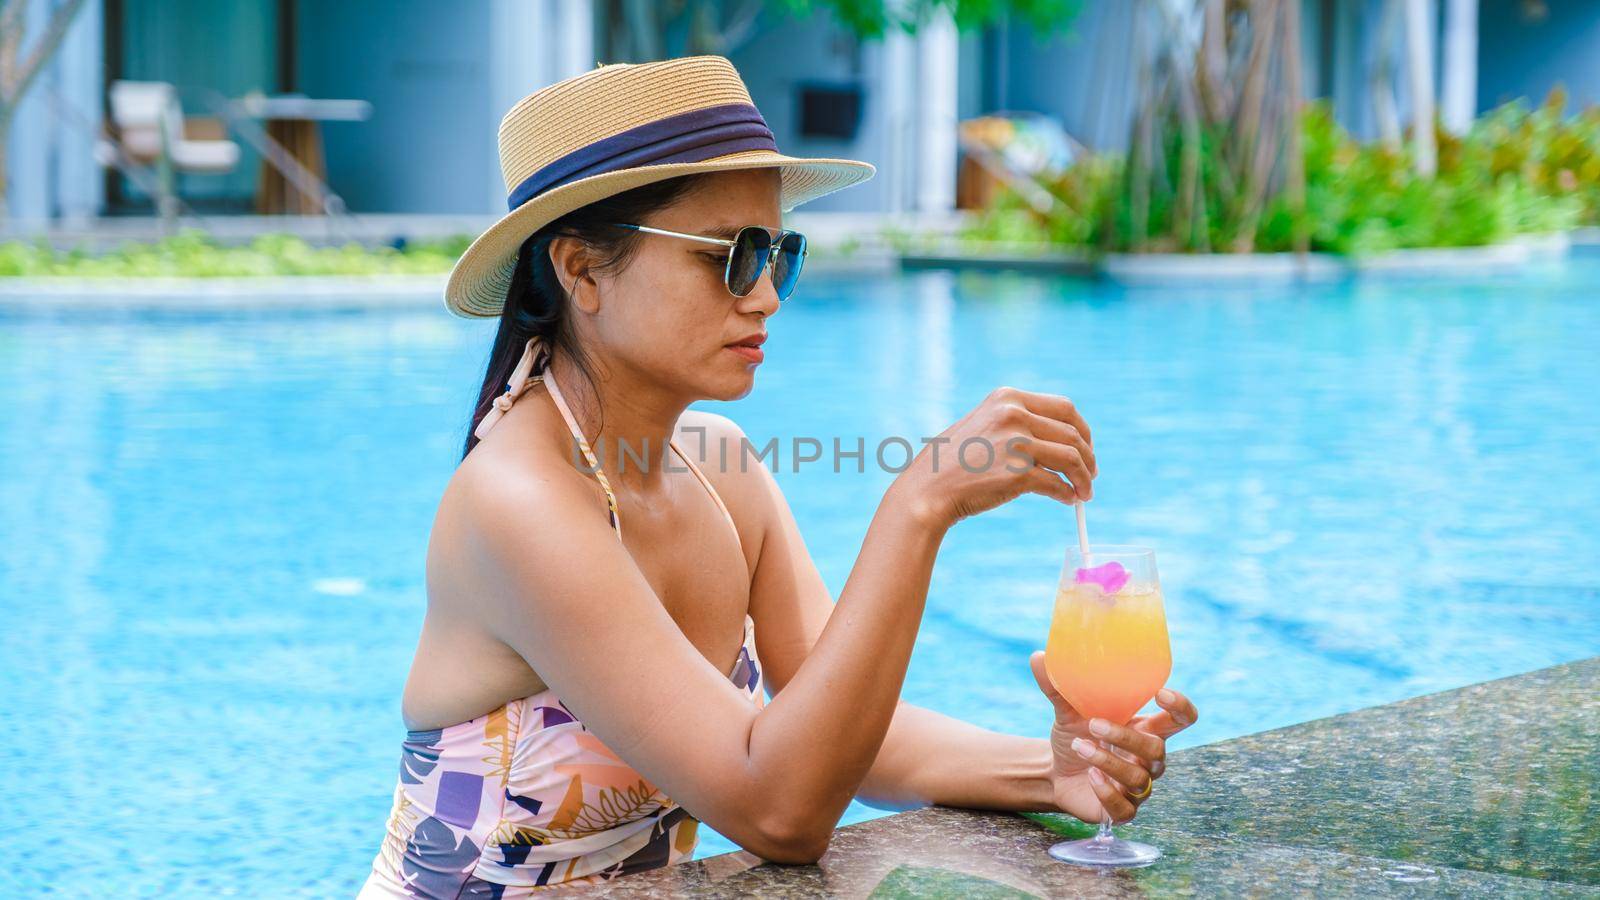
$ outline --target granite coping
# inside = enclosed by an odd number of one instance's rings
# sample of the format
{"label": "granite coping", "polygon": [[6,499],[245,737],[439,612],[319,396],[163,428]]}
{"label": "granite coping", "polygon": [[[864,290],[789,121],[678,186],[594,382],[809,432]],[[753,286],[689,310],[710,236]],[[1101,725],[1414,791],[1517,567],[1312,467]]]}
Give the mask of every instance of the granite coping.
{"label": "granite coping", "polygon": [[768,864],[746,851],[723,854],[571,891],[586,896],[1025,897],[1268,896],[1457,896],[1600,897],[1600,656],[1537,671],[1176,752],[1153,800],[1118,834],[1154,843],[1165,856],[1148,868],[1102,872],[1059,863],[1044,852],[1057,839],[1090,835],[1093,829],[1069,817],[927,807],[841,828],[817,866]]}

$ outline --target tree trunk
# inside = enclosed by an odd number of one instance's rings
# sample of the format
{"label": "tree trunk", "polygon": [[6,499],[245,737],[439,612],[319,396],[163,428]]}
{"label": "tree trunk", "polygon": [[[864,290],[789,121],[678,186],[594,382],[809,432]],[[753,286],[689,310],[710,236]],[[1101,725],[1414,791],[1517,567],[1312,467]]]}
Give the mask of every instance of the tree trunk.
{"label": "tree trunk", "polygon": [[1286,179],[1285,188],[1293,220],[1292,233],[1293,246],[1296,253],[1303,254],[1309,250],[1308,222],[1306,216],[1306,181],[1302,129],[1302,61],[1299,18],[1299,0],[1288,0],[1284,7],[1283,40],[1284,54],[1282,62],[1285,78],[1287,121]]}
{"label": "tree trunk", "polygon": [[58,49],[85,0],[68,0],[53,11],[40,36],[26,55],[22,54],[22,40],[26,32],[25,15],[28,0],[0,0],[0,218],[7,215],[6,197],[7,179],[5,144],[14,113],[34,80]]}
{"label": "tree trunk", "polygon": [[1478,0],[1447,0],[1445,12],[1441,97],[1441,117],[1444,127],[1452,133],[1461,134],[1467,131],[1476,115],[1478,32]]}
{"label": "tree trunk", "polygon": [[1201,0],[1203,20],[1196,77],[1202,106],[1209,122],[1214,123],[1224,120],[1231,105],[1230,88],[1227,82],[1226,14],[1224,0]]}
{"label": "tree trunk", "polygon": [[11,128],[11,118],[8,110],[0,110],[0,221],[9,218],[7,199],[8,195],[8,141]]}
{"label": "tree trunk", "polygon": [[1377,31],[1369,77],[1369,92],[1373,99],[1375,120],[1380,142],[1386,147],[1398,150],[1403,142],[1396,105],[1393,72],[1394,35],[1399,19],[1399,5],[1408,0],[1384,0]]}
{"label": "tree trunk", "polygon": [[1435,174],[1437,163],[1437,151],[1435,137],[1435,110],[1433,68],[1433,44],[1427,16],[1428,0],[1405,0],[1407,64],[1412,110],[1413,139],[1416,171],[1419,177],[1430,178]]}

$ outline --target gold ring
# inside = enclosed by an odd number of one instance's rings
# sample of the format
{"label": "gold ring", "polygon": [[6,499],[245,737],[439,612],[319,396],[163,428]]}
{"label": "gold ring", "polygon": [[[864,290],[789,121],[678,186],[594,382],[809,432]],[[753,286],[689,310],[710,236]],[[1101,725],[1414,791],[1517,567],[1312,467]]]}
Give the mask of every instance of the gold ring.
{"label": "gold ring", "polygon": [[1130,799],[1141,800],[1149,796],[1153,788],[1153,780],[1149,780],[1142,792],[1129,795]]}

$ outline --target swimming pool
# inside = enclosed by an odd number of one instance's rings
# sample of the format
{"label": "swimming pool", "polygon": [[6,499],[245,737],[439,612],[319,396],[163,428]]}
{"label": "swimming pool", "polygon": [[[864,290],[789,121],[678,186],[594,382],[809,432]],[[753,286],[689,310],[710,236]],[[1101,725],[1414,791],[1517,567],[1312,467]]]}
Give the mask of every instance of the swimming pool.
{"label": "swimming pool", "polygon": [[[1196,699],[1204,718],[1173,746],[1207,742],[1600,653],[1600,399],[1600,261],[1582,258],[1516,277],[1258,290],[1125,290],[1107,284],[1017,275],[934,272],[883,279],[812,279],[774,320],[755,393],[734,404],[706,404],[735,418],[753,438],[934,436],[1001,382],[1071,395],[1094,426],[1101,473],[1088,521],[1095,540],[1154,545],[1166,589],[1176,684]],[[397,703],[423,608],[423,554],[433,510],[456,459],[492,327],[437,313],[0,315],[0,668],[1,860],[17,894],[114,878],[119,892],[150,895],[326,895],[355,890],[376,851],[392,795],[401,734]],[[954,528],[943,547],[905,693],[908,699],[997,729],[1043,735],[1049,710],[1026,667],[1027,652],[1042,645],[1061,556],[1073,537],[1070,509],[1031,495]],[[785,455],[779,477],[829,587],[840,588],[888,475],[808,464],[793,472]],[[732,846],[704,830],[701,855]],[[853,805],[846,823],[878,813]]]}

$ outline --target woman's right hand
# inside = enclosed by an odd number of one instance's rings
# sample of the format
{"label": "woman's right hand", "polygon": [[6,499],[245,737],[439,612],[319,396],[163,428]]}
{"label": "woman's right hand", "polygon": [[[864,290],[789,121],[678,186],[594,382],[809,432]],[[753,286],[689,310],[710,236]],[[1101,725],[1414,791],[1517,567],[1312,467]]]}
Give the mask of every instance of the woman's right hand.
{"label": "woman's right hand", "polygon": [[989,510],[1027,492],[1043,494],[1067,504],[1090,500],[1097,467],[1089,428],[1072,402],[1063,396],[999,386],[974,409],[923,447],[894,485],[907,494],[916,509],[936,527],[949,527],[962,519]]}

